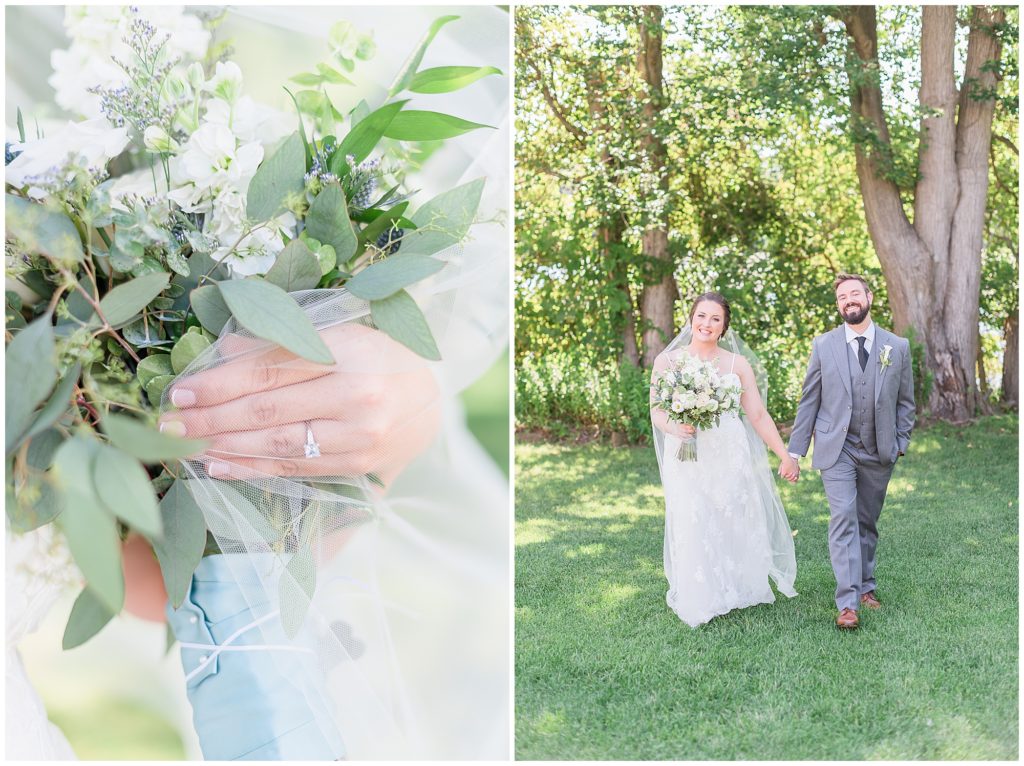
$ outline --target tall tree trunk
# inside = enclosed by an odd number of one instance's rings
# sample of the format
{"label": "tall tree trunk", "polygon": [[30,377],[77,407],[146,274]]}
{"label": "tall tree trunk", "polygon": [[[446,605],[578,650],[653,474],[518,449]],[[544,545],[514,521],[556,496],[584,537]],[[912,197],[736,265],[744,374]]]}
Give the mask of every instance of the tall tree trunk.
{"label": "tall tree trunk", "polygon": [[641,299],[641,316],[643,324],[643,362],[645,367],[653,366],[655,358],[665,347],[674,333],[674,305],[679,293],[668,247],[668,197],[669,183],[666,145],[662,138],[660,118],[665,105],[662,70],[663,10],[661,6],[641,6],[638,27],[640,43],[638,69],[647,91],[643,109],[645,128],[641,142],[644,158],[644,171],[656,181],[645,191],[648,195],[648,218],[642,237],[642,252],[646,262],[646,277]]}
{"label": "tall tree trunk", "polygon": [[1004,348],[1001,387],[1001,401],[1005,404],[1016,407],[1019,402],[1019,368],[1018,345],[1019,318],[1016,312],[1006,318],[1004,325]]}
{"label": "tall tree trunk", "polygon": [[896,332],[903,333],[911,328],[926,347],[927,365],[935,376],[929,406],[937,417],[958,422],[973,416],[980,402],[975,371],[977,356],[981,250],[988,179],[987,156],[990,148],[996,76],[985,63],[999,59],[1000,46],[990,27],[1003,21],[1005,12],[992,8],[972,8],[964,91],[957,94],[953,73],[956,13],[955,6],[924,6],[922,14],[920,102],[933,115],[922,119],[919,164],[920,178],[914,191],[914,223],[907,218],[898,186],[889,178],[893,152],[884,115],[878,70],[876,14],[873,6],[847,6],[842,16],[858,67],[851,75],[851,122],[855,146],[857,172],[870,235],[885,276]]}

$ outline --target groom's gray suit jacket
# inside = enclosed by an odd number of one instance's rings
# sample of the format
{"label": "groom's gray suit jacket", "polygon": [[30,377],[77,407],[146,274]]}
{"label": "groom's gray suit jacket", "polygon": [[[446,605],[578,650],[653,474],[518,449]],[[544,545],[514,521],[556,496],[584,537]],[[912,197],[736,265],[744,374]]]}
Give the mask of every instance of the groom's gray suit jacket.
{"label": "groom's gray suit jacket", "polygon": [[[818,470],[830,468],[836,463],[847,439],[853,408],[850,354],[845,335],[845,324],[814,339],[811,356],[788,449],[793,454],[806,455],[813,435],[815,447],[811,466]],[[874,433],[879,461],[884,465],[894,464],[899,452],[906,452],[915,418],[915,406],[909,341],[875,325],[875,336],[868,364],[874,366]],[[891,347],[890,364],[884,367],[880,362],[880,355],[886,346]]]}

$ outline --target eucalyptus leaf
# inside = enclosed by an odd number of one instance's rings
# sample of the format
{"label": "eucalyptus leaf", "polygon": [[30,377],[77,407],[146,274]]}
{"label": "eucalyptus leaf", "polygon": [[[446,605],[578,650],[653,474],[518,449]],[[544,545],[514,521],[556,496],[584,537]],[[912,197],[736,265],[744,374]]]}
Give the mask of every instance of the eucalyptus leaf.
{"label": "eucalyptus leaf", "polygon": [[155,541],[153,547],[158,559],[169,599],[175,608],[180,607],[188,592],[194,572],[201,560],[206,544],[206,526],[202,512],[187,486],[187,482],[179,479],[170,487],[160,503],[159,507],[163,530],[163,538]]}
{"label": "eucalyptus leaf", "polygon": [[248,218],[257,221],[267,221],[281,210],[287,197],[293,194],[301,194],[304,188],[304,176],[306,171],[304,137],[297,131],[287,138],[272,156],[262,162],[248,186],[246,214]]}
{"label": "eucalyptus leaf", "polygon": [[290,558],[279,580],[279,602],[281,606],[281,620],[285,632],[291,639],[297,635],[305,619],[316,588],[316,569],[310,546],[303,546]]}
{"label": "eucalyptus leaf", "polygon": [[161,537],[162,529],[156,495],[150,483],[149,475],[138,461],[119,449],[106,445],[100,445],[95,454],[94,479],[98,496],[108,512],[151,540]]}
{"label": "eucalyptus leaf", "polygon": [[5,220],[7,237],[16,237],[29,253],[39,253],[59,263],[68,264],[80,262],[84,259],[84,252],[80,235],[73,222],[64,213],[51,210],[41,204],[35,203],[13,194],[5,194],[6,205]]}
{"label": "eucalyptus leaf", "polygon": [[361,243],[374,242],[384,232],[395,227],[401,227],[402,216],[410,203],[406,201],[396,205],[388,211],[382,211],[360,232],[359,239]]}
{"label": "eucalyptus leaf", "polygon": [[145,389],[148,398],[151,404],[158,406],[161,400],[164,391],[175,379],[175,375],[160,375],[153,378],[146,384]]}
{"label": "eucalyptus leaf", "polygon": [[416,254],[430,255],[460,242],[467,234],[476,216],[484,186],[484,179],[480,178],[445,192],[432,199],[418,209],[411,217],[419,228],[405,234],[402,240],[402,255]]}
{"label": "eucalyptus leaf", "polygon": [[400,290],[384,299],[371,301],[370,305],[372,321],[376,327],[424,358],[431,360],[440,360],[441,356],[425,318],[412,297],[405,290]]}
{"label": "eucalyptus leaf", "polygon": [[450,115],[438,112],[419,110],[408,110],[397,114],[384,131],[383,135],[388,138],[406,141],[426,141],[448,139],[476,129],[494,127],[469,121]]}
{"label": "eucalyptus leaf", "polygon": [[184,458],[202,452],[206,446],[205,442],[180,438],[161,433],[154,428],[127,416],[122,415],[108,414],[101,421],[104,430],[114,445],[145,463],[153,463]]}
{"label": "eucalyptus leaf", "polygon": [[224,300],[216,284],[208,284],[193,290],[190,296],[192,308],[203,327],[214,334],[219,335],[224,326],[231,317],[231,312]]}
{"label": "eucalyptus leaf", "polygon": [[5,354],[6,377],[5,382],[5,453],[10,453],[20,442],[26,430],[35,417],[35,409],[51,392],[57,380],[56,356],[54,335],[50,314],[45,314],[18,332],[7,346]]}
{"label": "eucalyptus leaf", "polygon": [[124,599],[124,583],[121,565],[121,546],[114,518],[106,512],[96,492],[93,475],[94,458],[99,444],[92,438],[82,435],[77,435],[61,445],[55,453],[53,470],[65,499],[65,508],[56,521],[64,533],[73,557],[91,589],[104,606],[115,613],[121,610]]}
{"label": "eucalyptus leaf", "polygon": [[211,342],[201,334],[188,332],[175,343],[170,355],[173,372],[180,375],[193,360],[211,346]]}
{"label": "eucalyptus leaf", "polygon": [[99,305],[104,317],[111,326],[116,328],[131,321],[159,295],[169,285],[170,273],[160,271],[138,277],[115,287],[101,299]]}
{"label": "eucalyptus leaf", "polygon": [[407,99],[386,104],[367,115],[351,128],[332,156],[329,170],[339,177],[344,177],[350,171],[346,159],[350,154],[356,163],[362,162],[370,153],[407,102]]}
{"label": "eucalyptus leaf", "polygon": [[338,262],[343,263],[353,256],[357,247],[357,237],[348,216],[345,198],[339,184],[328,184],[312,202],[306,218],[306,230],[310,236],[334,248]]}
{"label": "eucalyptus leaf", "polygon": [[445,24],[457,20],[458,16],[441,16],[433,22],[422,40],[403,66],[389,90],[389,96],[393,96],[407,88],[412,81],[427,49],[439,31]]}
{"label": "eucalyptus leaf", "polygon": [[445,266],[444,262],[424,256],[405,256],[397,255],[375,263],[361,271],[346,283],[345,287],[355,296],[367,300],[374,301],[389,297],[405,287],[415,283],[437,272]]}
{"label": "eucalyptus leaf", "polygon": [[77,598],[71,610],[62,640],[62,649],[67,650],[72,649],[86,642],[102,630],[115,614],[91,588],[86,587]]}
{"label": "eucalyptus leaf", "polygon": [[221,281],[218,286],[225,301],[237,321],[256,336],[271,341],[308,360],[325,364],[334,364],[334,358],[306,315],[294,300],[280,288],[266,281],[255,279]]}
{"label": "eucalyptus leaf", "polygon": [[65,374],[45,405],[35,418],[25,435],[25,438],[32,438],[49,428],[61,418],[71,407],[75,386],[78,382],[81,374],[81,365],[77,364]]}
{"label": "eucalyptus leaf", "polygon": [[320,270],[322,276],[330,272],[337,265],[337,256],[333,246],[326,244],[316,250],[316,256]]}
{"label": "eucalyptus leaf", "polygon": [[482,78],[492,74],[501,75],[502,71],[492,66],[477,67],[467,66],[450,66],[427,69],[417,72],[412,79],[408,87],[410,91],[423,94],[435,94],[455,91],[465,87]]}
{"label": "eucalyptus leaf", "polygon": [[[146,321],[139,319],[123,327],[121,331],[122,338],[136,348],[140,349],[169,344],[173,342],[165,337],[160,324],[154,321]],[[165,299],[161,297],[156,299],[152,305],[156,306]]]}
{"label": "eucalyptus leaf", "polygon": [[152,354],[142,359],[137,366],[136,373],[141,386],[145,389],[153,379],[160,376],[173,374],[173,369],[170,355],[165,353]]}
{"label": "eucalyptus leaf", "polygon": [[282,250],[274,264],[265,276],[266,281],[271,282],[287,292],[309,289],[316,287],[322,275],[322,271],[317,256],[313,254],[303,241],[299,239],[294,239]]}

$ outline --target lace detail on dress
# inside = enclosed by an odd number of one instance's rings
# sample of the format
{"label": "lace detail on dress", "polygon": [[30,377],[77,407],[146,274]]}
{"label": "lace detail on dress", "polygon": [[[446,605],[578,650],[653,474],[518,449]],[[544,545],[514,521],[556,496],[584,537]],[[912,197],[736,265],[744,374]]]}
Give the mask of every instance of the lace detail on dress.
{"label": "lace detail on dress", "polygon": [[[664,461],[663,475],[666,497],[665,569],[669,584],[667,603],[683,621],[694,627],[733,609],[775,601],[769,582],[770,551],[764,516],[757,500],[749,444],[742,423],[736,414],[726,414],[717,427],[697,432],[697,462],[683,462],[670,457]],[[665,439],[666,455],[674,456],[681,440],[667,433]]]}

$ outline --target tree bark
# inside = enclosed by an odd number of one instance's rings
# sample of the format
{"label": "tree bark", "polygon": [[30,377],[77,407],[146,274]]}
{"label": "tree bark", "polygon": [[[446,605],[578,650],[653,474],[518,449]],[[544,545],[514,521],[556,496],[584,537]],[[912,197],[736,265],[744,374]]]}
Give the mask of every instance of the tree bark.
{"label": "tree bark", "polygon": [[660,116],[664,107],[663,78],[662,72],[663,10],[661,6],[642,6],[638,26],[640,43],[638,69],[647,91],[643,109],[645,127],[641,142],[647,172],[654,181],[646,191],[650,196],[649,218],[642,236],[642,253],[648,267],[641,299],[643,362],[645,367],[652,367],[656,356],[663,350],[674,333],[674,305],[679,293],[668,247],[668,197],[669,183],[666,146],[661,136]]}
{"label": "tree bark", "polygon": [[958,94],[953,77],[955,8],[951,6],[924,6],[922,21],[920,102],[937,113],[922,119],[918,160],[920,176],[914,191],[914,223],[907,218],[898,186],[887,176],[892,149],[887,129],[878,74],[876,14],[873,5],[846,8],[843,19],[859,68],[851,72],[851,123],[855,146],[857,171],[869,232],[885,276],[896,333],[904,334],[911,327],[926,347],[926,361],[935,378],[928,406],[937,417],[957,422],[971,418],[980,404],[976,374],[982,242],[988,183],[987,157],[990,149],[996,75],[984,65],[1000,58],[1000,43],[990,28],[1004,20],[1004,11],[985,7],[972,8],[964,86]]}
{"label": "tree bark", "polygon": [[1001,401],[1008,406],[1017,407],[1019,402],[1019,369],[1018,344],[1019,318],[1016,312],[1006,319],[1003,332],[1004,344],[1003,364],[1001,386]]}

